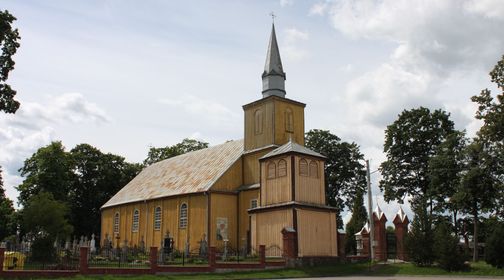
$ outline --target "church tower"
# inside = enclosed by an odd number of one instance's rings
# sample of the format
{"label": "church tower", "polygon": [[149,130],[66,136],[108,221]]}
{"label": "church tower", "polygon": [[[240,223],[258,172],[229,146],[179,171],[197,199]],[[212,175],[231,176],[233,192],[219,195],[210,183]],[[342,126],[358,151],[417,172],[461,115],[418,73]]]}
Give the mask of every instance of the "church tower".
{"label": "church tower", "polygon": [[244,148],[246,153],[252,151],[277,147],[286,143],[291,139],[297,143],[304,145],[304,109],[306,105],[303,103],[285,98],[286,93],[285,88],[285,83],[286,75],[283,69],[274,24],[273,24],[268,47],[264,71],[262,74],[262,98],[256,101],[243,106],[245,117]]}

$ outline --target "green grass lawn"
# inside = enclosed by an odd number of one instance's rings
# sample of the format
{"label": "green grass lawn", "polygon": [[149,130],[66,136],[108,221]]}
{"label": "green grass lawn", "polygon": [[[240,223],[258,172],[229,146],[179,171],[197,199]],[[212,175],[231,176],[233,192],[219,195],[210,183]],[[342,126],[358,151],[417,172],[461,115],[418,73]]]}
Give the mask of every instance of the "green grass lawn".
{"label": "green grass lawn", "polygon": [[67,278],[81,280],[93,279],[112,280],[120,279],[137,280],[157,280],[166,279],[181,280],[198,279],[209,280],[232,279],[254,279],[277,278],[288,278],[311,277],[361,275],[376,276],[413,275],[441,275],[464,276],[504,276],[504,269],[497,269],[490,266],[483,262],[471,263],[471,269],[463,272],[448,272],[436,267],[416,267],[411,264],[381,264],[370,267],[369,263],[347,264],[340,264],[331,266],[311,267],[292,269],[284,269],[237,272],[215,273],[167,275],[162,275],[154,276],[150,275],[134,276],[79,276],[75,278]]}

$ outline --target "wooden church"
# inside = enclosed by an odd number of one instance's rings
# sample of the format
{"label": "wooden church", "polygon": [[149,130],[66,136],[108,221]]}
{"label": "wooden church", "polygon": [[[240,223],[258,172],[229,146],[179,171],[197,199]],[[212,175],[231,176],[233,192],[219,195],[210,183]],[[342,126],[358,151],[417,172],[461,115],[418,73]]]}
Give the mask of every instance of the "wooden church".
{"label": "wooden church", "polygon": [[283,254],[283,231],[289,231],[295,235],[294,253],[297,257],[322,256],[337,256],[337,230],[335,209],[325,205],[324,156],[304,147],[304,104],[287,98],[284,85],[286,77],[282,65],[273,24],[262,81],[263,85],[262,98],[244,106],[244,140],[231,141],[205,149],[192,152],[158,162],[146,168],[102,206],[101,240],[112,240],[114,247],[126,243],[131,246],[142,244],[146,246],[161,246],[163,238],[168,235],[173,238],[175,250],[196,250],[204,239],[210,245],[221,249],[225,243],[234,249],[258,250],[259,244],[280,249],[265,252],[271,256]]}

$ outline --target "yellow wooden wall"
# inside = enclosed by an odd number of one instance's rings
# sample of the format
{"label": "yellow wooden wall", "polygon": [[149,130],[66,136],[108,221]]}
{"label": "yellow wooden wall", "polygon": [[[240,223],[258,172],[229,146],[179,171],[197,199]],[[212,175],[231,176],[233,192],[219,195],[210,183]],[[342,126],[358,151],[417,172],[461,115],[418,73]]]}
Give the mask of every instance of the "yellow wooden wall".
{"label": "yellow wooden wall", "polygon": [[211,188],[211,190],[234,191],[243,184],[243,177],[242,160],[241,158],[235,162],[214,184]]}
{"label": "yellow wooden wall", "polygon": [[297,216],[298,240],[298,253],[300,257],[307,256],[337,256],[337,235],[336,218],[335,213],[309,210],[297,209]]}
{"label": "yellow wooden wall", "polygon": [[251,199],[258,199],[258,207],[260,204],[259,193],[259,189],[253,189],[249,190],[243,191],[239,193],[239,247],[242,248],[242,246],[246,244],[247,240],[247,232],[249,229],[249,219],[250,215],[247,210],[251,208]]}
{"label": "yellow wooden wall", "polygon": [[[288,142],[291,135],[292,135],[292,140],[301,145],[304,145],[304,107],[300,105],[289,102],[279,99],[275,99],[274,103],[275,121],[274,128],[275,126],[275,144],[282,145]],[[285,113],[288,107],[290,108],[293,114],[293,132],[287,132],[285,124],[286,124]]]}
{"label": "yellow wooden wall", "polygon": [[259,151],[243,155],[243,184],[248,185],[258,183],[260,182],[260,169],[259,158],[260,158],[274,149],[275,148],[269,148]]}
{"label": "yellow wooden wall", "polygon": [[228,218],[228,237],[229,243],[227,244],[233,248],[237,248],[237,218],[238,214],[237,203],[238,196],[236,194],[210,193],[211,209],[210,227],[211,229],[209,242],[210,246],[215,246],[218,248],[222,248],[224,245],[223,241],[218,241],[216,236],[217,224],[217,217]]}
{"label": "yellow wooden wall", "polygon": [[[245,108],[244,132],[245,130],[244,146],[246,151],[273,144],[274,130],[273,124],[274,106],[273,102],[264,102]],[[262,119],[263,123],[262,134],[256,134],[255,129],[255,113],[257,110],[261,110],[263,115]]]}
{"label": "yellow wooden wall", "polygon": [[[153,246],[160,247],[162,239],[168,231],[175,241],[175,248],[183,251],[186,241],[189,242],[191,251],[199,248],[199,242],[207,230],[207,222],[206,215],[207,203],[206,196],[202,194],[197,195],[192,195],[173,197],[151,201],[128,204],[107,208],[102,211],[102,221],[101,240],[103,241],[107,232],[110,237],[114,236],[113,229],[113,218],[116,212],[120,212],[120,227],[119,234],[121,245],[126,238],[130,246],[138,245],[143,235],[147,247]],[[188,206],[188,224],[187,228],[179,228],[179,213],[180,205],[185,202]],[[161,230],[154,230],[154,210],[157,205],[161,207],[162,211]],[[139,228],[138,232],[132,232],[132,217],[135,209],[140,210],[139,224]],[[114,247],[117,243],[114,237]]]}
{"label": "yellow wooden wall", "polygon": [[[282,157],[284,158],[276,158],[268,160],[262,161],[261,164],[261,206],[264,206],[278,203],[287,202],[292,200],[292,190],[291,161],[290,157]],[[270,162],[274,162],[277,168],[277,175],[278,173],[278,163],[280,159],[284,159],[287,163],[287,175],[282,177],[278,177],[271,179],[267,179],[267,167]]]}
{"label": "yellow wooden wall", "polygon": [[268,248],[274,246],[278,246],[281,250],[267,250],[267,256],[281,256],[281,252],[283,251],[283,238],[281,231],[286,227],[293,227],[293,222],[292,209],[283,209],[267,212],[261,212],[252,214],[251,220],[252,234],[251,242],[252,248],[258,252],[259,245],[264,245]]}
{"label": "yellow wooden wall", "polygon": [[[295,189],[296,201],[312,203],[324,205],[326,201],[325,196],[325,189],[324,168],[323,161],[313,157],[295,156],[295,166],[296,170],[295,174]],[[303,176],[299,174],[299,162],[302,157],[307,160],[308,164],[313,160],[317,162],[318,166],[318,177],[316,178],[308,176]]]}

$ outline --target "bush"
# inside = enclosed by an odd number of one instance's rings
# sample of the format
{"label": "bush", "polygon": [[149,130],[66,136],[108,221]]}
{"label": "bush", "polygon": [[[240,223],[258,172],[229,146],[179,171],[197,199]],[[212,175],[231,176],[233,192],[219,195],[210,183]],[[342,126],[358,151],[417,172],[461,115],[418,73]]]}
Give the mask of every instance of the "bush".
{"label": "bush", "polygon": [[54,240],[49,237],[40,237],[34,240],[31,248],[32,252],[32,261],[49,262],[54,261],[56,258],[56,251],[54,247]]}
{"label": "bush", "polygon": [[424,209],[417,209],[415,216],[412,223],[412,229],[407,235],[405,239],[405,246],[408,253],[410,259],[415,265],[420,266],[430,266],[433,262],[435,257],[433,251],[433,235],[431,227],[431,220]]}
{"label": "bush", "polygon": [[488,239],[486,243],[485,250],[485,261],[489,264],[495,267],[500,268],[504,268],[504,225],[500,224],[495,227],[495,228]]}
{"label": "bush", "polygon": [[436,227],[434,235],[434,244],[433,248],[436,259],[440,267],[448,271],[453,271],[462,270],[466,268],[464,264],[464,258],[463,254],[459,249],[458,245],[459,241],[456,235],[452,235],[452,231],[449,224],[442,222]]}

